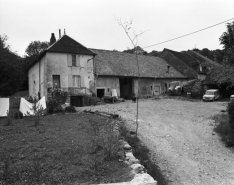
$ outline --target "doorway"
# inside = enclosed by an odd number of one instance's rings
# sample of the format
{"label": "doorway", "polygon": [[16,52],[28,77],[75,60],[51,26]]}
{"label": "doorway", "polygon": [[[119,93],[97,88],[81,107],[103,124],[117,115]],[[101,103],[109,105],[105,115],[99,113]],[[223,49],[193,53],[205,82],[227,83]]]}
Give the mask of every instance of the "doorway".
{"label": "doorway", "polygon": [[132,99],[133,95],[133,89],[132,84],[133,84],[132,80],[133,82],[132,78],[119,78],[120,86],[120,97],[121,97],[125,99]]}
{"label": "doorway", "polygon": [[97,97],[102,98],[105,94],[105,89],[103,88],[101,89],[97,89]]}
{"label": "doorway", "polygon": [[60,88],[60,75],[53,75],[53,88]]}

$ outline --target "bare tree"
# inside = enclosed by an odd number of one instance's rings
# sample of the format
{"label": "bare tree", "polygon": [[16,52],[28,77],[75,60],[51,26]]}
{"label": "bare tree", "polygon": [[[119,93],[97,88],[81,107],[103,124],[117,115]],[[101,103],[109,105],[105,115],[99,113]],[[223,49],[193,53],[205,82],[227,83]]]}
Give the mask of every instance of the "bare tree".
{"label": "bare tree", "polygon": [[131,42],[135,51],[135,55],[137,64],[138,72],[138,84],[136,100],[137,105],[136,120],[136,136],[137,138],[139,123],[138,117],[139,113],[139,105],[138,100],[139,90],[140,76],[140,72],[138,56],[139,53],[138,49],[141,47],[138,47],[138,39],[142,34],[146,32],[147,31],[142,31],[138,33],[135,32],[135,29],[132,33],[133,36],[130,35],[130,34],[132,27],[132,23],[133,19],[130,20],[130,22],[124,21],[124,22],[120,19],[116,19],[118,23],[123,29],[125,33]]}

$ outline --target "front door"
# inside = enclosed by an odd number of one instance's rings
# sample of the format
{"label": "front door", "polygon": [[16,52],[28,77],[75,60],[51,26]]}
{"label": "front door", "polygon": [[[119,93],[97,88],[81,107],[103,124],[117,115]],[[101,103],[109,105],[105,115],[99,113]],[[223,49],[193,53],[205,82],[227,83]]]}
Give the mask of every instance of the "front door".
{"label": "front door", "polygon": [[60,88],[60,75],[53,75],[53,88]]}

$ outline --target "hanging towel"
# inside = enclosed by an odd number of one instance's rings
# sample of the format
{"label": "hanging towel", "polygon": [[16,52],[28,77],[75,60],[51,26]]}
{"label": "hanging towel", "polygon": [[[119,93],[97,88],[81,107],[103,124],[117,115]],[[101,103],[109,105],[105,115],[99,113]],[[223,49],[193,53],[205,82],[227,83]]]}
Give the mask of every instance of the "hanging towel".
{"label": "hanging towel", "polygon": [[9,98],[0,98],[0,117],[2,117],[7,116],[7,111],[9,111]]}
{"label": "hanging towel", "polygon": [[[22,116],[26,116],[34,115],[33,110],[32,111],[33,104],[29,102],[23,98],[21,98],[20,105],[20,112],[24,115]],[[29,112],[29,115],[28,114]]]}

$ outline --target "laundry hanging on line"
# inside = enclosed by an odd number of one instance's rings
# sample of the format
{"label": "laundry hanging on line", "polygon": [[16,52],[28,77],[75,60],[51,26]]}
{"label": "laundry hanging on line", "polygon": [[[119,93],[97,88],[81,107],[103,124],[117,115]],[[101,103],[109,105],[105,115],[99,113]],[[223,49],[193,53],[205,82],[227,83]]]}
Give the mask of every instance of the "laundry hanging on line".
{"label": "laundry hanging on line", "polygon": [[9,98],[0,98],[0,117],[4,117],[7,116],[7,112],[9,112]]}
{"label": "laundry hanging on line", "polygon": [[[30,116],[34,115],[33,108],[33,103],[28,102],[28,101],[23,98],[21,98],[20,105],[20,110],[19,108],[20,112],[24,115],[22,116]],[[44,109],[46,109],[46,105],[45,96],[44,96],[37,102],[36,106],[37,106],[41,107],[40,106]]]}

